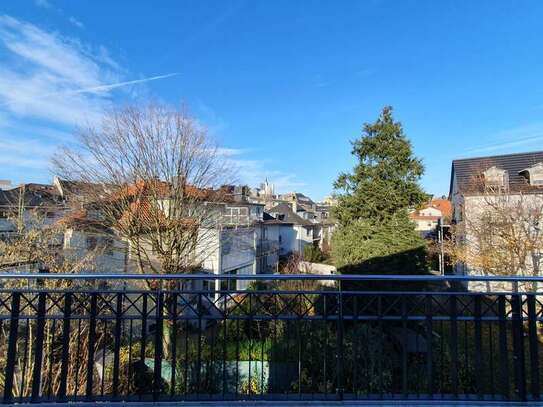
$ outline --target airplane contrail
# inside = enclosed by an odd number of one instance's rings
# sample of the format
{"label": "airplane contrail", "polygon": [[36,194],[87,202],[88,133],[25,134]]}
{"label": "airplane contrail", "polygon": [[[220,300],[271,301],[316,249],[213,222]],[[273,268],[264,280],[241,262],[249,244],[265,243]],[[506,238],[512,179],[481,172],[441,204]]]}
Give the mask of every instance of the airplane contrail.
{"label": "airplane contrail", "polygon": [[120,82],[111,84],[102,85],[80,89],[75,90],[61,93],[68,94],[91,93],[110,90],[113,89],[129,85],[147,82],[162,79],[168,78],[174,76],[179,75],[179,73],[172,73],[168,74],[150,77],[136,80]]}

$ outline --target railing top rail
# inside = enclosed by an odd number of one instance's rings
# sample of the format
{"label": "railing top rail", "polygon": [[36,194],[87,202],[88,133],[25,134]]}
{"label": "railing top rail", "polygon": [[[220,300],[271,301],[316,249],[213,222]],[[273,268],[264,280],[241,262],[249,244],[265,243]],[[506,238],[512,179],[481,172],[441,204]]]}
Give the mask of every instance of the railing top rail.
{"label": "railing top rail", "polygon": [[57,280],[61,279],[74,280],[240,280],[263,281],[310,280],[349,281],[391,281],[414,282],[472,282],[543,282],[543,276],[491,276],[469,275],[373,275],[336,274],[332,275],[308,274],[238,274],[234,275],[230,274],[129,274],[122,273],[108,274],[81,273],[11,273],[1,272],[0,279],[48,279]]}

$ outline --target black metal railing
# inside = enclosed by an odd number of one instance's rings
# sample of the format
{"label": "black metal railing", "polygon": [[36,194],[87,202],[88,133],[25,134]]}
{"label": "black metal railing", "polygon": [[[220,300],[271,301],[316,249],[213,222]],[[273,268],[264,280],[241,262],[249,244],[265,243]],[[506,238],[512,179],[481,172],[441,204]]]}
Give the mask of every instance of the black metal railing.
{"label": "black metal railing", "polygon": [[[0,399],[5,403],[24,402],[226,400],[272,399],[276,400],[427,399],[452,400],[539,400],[541,391],[541,356],[540,328],[543,317],[542,293],[532,291],[541,278],[486,278],[410,276],[284,276],[223,276],[195,275],[176,276],[108,275],[18,275],[0,275]],[[248,290],[220,290],[220,279],[252,281]],[[464,291],[468,285],[487,291]],[[321,285],[322,280],[335,280],[335,285]]]}

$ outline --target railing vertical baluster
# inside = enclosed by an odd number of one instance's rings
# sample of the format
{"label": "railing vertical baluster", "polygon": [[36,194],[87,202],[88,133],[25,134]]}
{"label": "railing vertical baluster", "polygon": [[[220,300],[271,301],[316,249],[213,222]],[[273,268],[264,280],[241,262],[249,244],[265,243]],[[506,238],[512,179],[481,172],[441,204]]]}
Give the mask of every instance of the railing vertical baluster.
{"label": "railing vertical baluster", "polygon": [[116,401],[119,395],[119,379],[120,371],[119,373],[120,357],[121,339],[121,335],[123,307],[123,293],[117,293],[116,300],[115,323],[114,334],[113,375],[113,381],[112,385],[113,389],[113,396]]}
{"label": "railing vertical baluster", "polygon": [[523,329],[522,298],[522,294],[515,294],[511,296],[512,314],[513,343],[515,380],[517,397],[523,401],[527,400],[526,399],[525,365],[524,348],[524,342],[523,338],[524,334]]}
{"label": "railing vertical baluster", "polygon": [[133,376],[133,319],[129,319],[128,345],[128,349],[127,372],[127,387],[126,385],[127,396],[132,396],[132,392],[134,384]]}
{"label": "railing vertical baluster", "polygon": [[[239,382],[240,374],[239,369],[240,347],[239,349],[240,340],[236,340],[236,348],[235,352],[236,356],[236,365],[235,372],[236,370],[235,378],[236,376],[235,387],[235,391],[236,399],[238,398],[239,392]],[[240,332],[239,321],[241,321],[237,318],[235,319],[236,331],[236,338],[240,338]],[[198,337],[198,342],[200,339],[198,335]],[[287,328],[288,330],[288,326],[287,324]]]}
{"label": "railing vertical baluster", "polygon": [[481,399],[483,395],[483,379],[482,356],[482,343],[481,300],[481,295],[477,294],[475,297],[474,310],[475,338],[475,352],[474,356],[475,366],[475,375],[477,390],[477,394],[479,399]]}
{"label": "railing vertical baluster", "polygon": [[[30,352],[28,347],[31,347],[30,340],[32,328],[29,319],[26,319],[24,339],[24,348],[22,362],[22,367],[21,365],[21,361],[19,361],[19,368],[22,373],[19,388],[19,402],[23,402],[23,397],[25,396],[27,387],[27,383],[25,382],[28,362]],[[17,350],[20,351],[20,345],[18,345]]]}
{"label": "railing vertical baluster", "polygon": [[153,400],[158,401],[161,393],[162,371],[163,343],[163,292],[159,291],[156,295],[156,306],[155,325],[154,358],[153,392]]}
{"label": "railing vertical baluster", "polygon": [[359,336],[357,335],[359,323],[358,318],[358,295],[354,294],[352,298],[354,302],[353,305],[353,314],[354,316],[352,338],[353,346],[352,362],[353,364],[353,392],[356,400],[358,398],[358,358],[359,352],[358,348],[359,344]]}
{"label": "railing vertical baluster", "polygon": [[530,364],[531,370],[530,375],[531,391],[533,399],[540,399],[540,394],[539,383],[540,379],[539,374],[539,356],[538,352],[539,342],[537,336],[536,306],[535,295],[531,294],[527,296],[528,306],[529,341],[530,357]]}
{"label": "railing vertical baluster", "polygon": [[176,380],[177,358],[177,333],[178,329],[177,310],[177,293],[171,293],[168,295],[169,299],[172,319],[171,324],[172,328],[171,337],[171,368],[170,391],[170,398],[173,398],[175,394]]}
{"label": "railing vertical baluster", "polygon": [[199,399],[201,387],[201,373],[202,359],[201,361],[202,353],[201,342],[202,342],[201,338],[202,334],[202,316],[203,312],[202,301],[202,294],[201,292],[197,294],[198,296],[197,310],[198,324],[197,347],[197,366],[196,373],[197,389],[196,391],[198,399]]}
{"label": "railing vertical baluster", "polygon": [[144,389],[141,377],[143,377],[146,367],[145,358],[146,360],[146,342],[147,334],[148,300],[147,293],[143,293],[142,296],[141,324],[140,351],[140,365],[138,370],[137,368],[134,374],[138,385],[137,389],[140,400],[143,396],[143,391]]}
{"label": "railing vertical baluster", "polygon": [[69,358],[70,342],[70,332],[72,293],[66,292],[64,295],[63,324],[62,347],[60,378],[60,383],[58,393],[58,400],[61,402],[66,401],[67,381]]}
{"label": "railing vertical baluster", "polygon": [[427,294],[425,299],[426,319],[426,330],[427,334],[426,343],[427,348],[426,351],[427,364],[426,368],[427,382],[427,386],[429,397],[433,398],[434,389],[433,382],[433,337],[432,314],[432,298],[431,294]]}
{"label": "railing vertical baluster", "polygon": [[88,356],[87,360],[86,383],[86,401],[93,401],[93,383],[95,344],[95,338],[97,311],[97,293],[93,292],[91,295],[91,299],[90,316],[89,323]]}
{"label": "railing vertical baluster", "polygon": [[41,384],[43,361],[44,339],[45,328],[46,298],[46,292],[42,291],[38,294],[37,320],[36,323],[36,331],[33,345],[34,349],[34,361],[32,379],[31,402],[35,403],[39,401],[41,389]]}
{"label": "railing vertical baluster", "polygon": [[302,347],[301,328],[303,320],[300,316],[297,322],[296,327],[297,333],[296,331],[297,351],[297,358],[298,386],[298,396],[301,400],[302,390]]}
{"label": "railing vertical baluster", "polygon": [[499,327],[499,343],[500,365],[500,385],[502,392],[502,394],[505,399],[509,399],[509,356],[508,358],[509,353],[507,345],[507,328],[506,299],[504,295],[500,295],[498,299]]}
{"label": "railing vertical baluster", "polygon": [[408,318],[407,311],[407,296],[402,294],[401,299],[402,329],[402,339],[401,337],[402,345],[402,393],[406,399],[408,395],[408,371],[407,373],[408,365],[408,360],[407,355],[408,351],[407,347],[408,345],[407,340],[407,322]]}
{"label": "railing vertical baluster", "polygon": [[[185,331],[184,340],[184,350],[185,348],[184,357],[184,397],[188,394],[191,387],[190,386],[192,382],[192,376],[189,376],[189,367],[192,368],[191,362],[189,358],[190,353],[189,352],[189,320],[185,318],[185,326],[184,333]],[[191,369],[191,373],[193,373]]]}
{"label": "railing vertical baluster", "polygon": [[450,297],[450,328],[451,332],[449,342],[450,340],[451,366],[451,371],[452,391],[455,398],[458,398],[458,340],[457,309],[457,297],[453,293]]}
{"label": "railing vertical baluster", "polygon": [[20,292],[13,292],[11,306],[11,315],[9,329],[9,334],[6,365],[4,376],[4,389],[3,402],[7,404],[12,402],[13,398],[13,388],[14,376],[17,352],[18,328],[19,326],[20,299],[21,295]]}
{"label": "railing vertical baluster", "polygon": [[323,376],[324,390],[325,394],[324,395],[326,399],[328,395],[327,365],[328,366],[327,362],[328,352],[328,312],[327,299],[328,297],[326,293],[323,296],[323,309],[324,317],[323,315],[324,338],[323,364]]}
{"label": "railing vertical baluster", "polygon": [[343,297],[342,292],[341,281],[338,282],[339,292],[336,297],[338,304],[337,329],[336,327],[337,335],[336,340],[337,374],[337,385],[336,390],[337,396],[339,400],[343,400],[344,392],[344,332],[343,309]]}
{"label": "railing vertical baluster", "polygon": [[383,325],[383,302],[384,296],[381,294],[377,294],[377,309],[377,323],[379,335],[379,339],[377,347],[377,368],[379,372],[379,378],[378,382],[379,388],[379,395],[382,400],[383,397],[383,389],[384,385],[383,370],[383,348],[382,338],[384,338]]}
{"label": "railing vertical baluster", "polygon": [[227,327],[228,316],[227,309],[227,296],[225,295],[224,297],[222,314],[223,334],[223,345],[222,376],[222,394],[223,399],[227,390],[226,373],[227,351],[227,340],[228,336]]}

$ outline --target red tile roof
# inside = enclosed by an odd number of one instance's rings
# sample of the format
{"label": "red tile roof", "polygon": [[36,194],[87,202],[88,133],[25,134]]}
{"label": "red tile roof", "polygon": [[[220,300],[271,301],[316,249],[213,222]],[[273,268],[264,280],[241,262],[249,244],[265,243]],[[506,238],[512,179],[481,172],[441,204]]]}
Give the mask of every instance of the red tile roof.
{"label": "red tile roof", "polygon": [[441,211],[442,215],[446,217],[450,217],[452,214],[452,207],[451,202],[447,199],[433,199],[430,205],[435,208]]}

